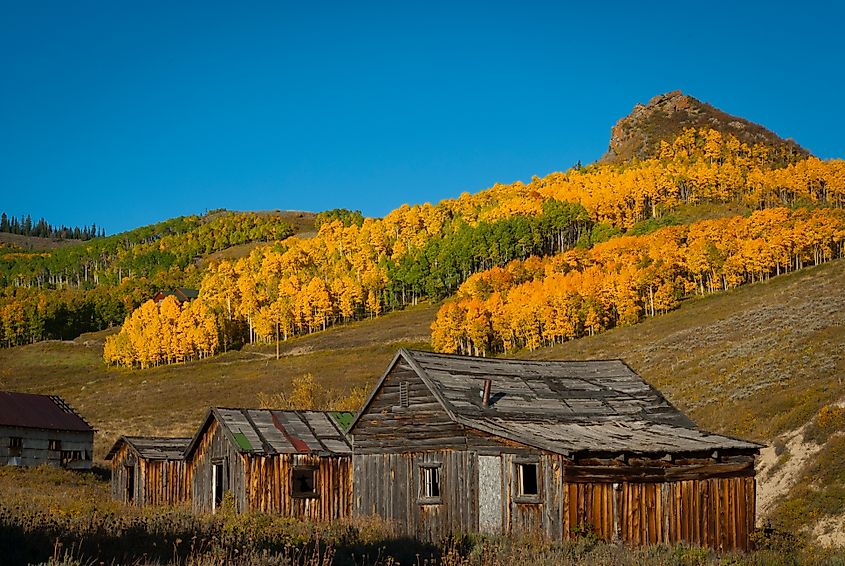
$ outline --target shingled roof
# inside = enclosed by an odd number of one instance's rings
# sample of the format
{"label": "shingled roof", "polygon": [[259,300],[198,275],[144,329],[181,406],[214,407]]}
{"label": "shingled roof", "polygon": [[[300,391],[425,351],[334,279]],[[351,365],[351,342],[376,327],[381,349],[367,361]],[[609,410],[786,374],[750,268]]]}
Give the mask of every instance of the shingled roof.
{"label": "shingled roof", "polygon": [[130,446],[143,458],[147,460],[180,460],[184,458],[184,452],[192,438],[137,437],[133,436],[122,436],[117,440],[104,459],[111,460],[124,443]]}
{"label": "shingled roof", "polygon": [[[761,445],[701,430],[621,360],[577,361],[535,361],[481,358],[414,351],[401,349],[382,379],[383,381],[397,362],[404,360],[419,376],[454,422],[525,444],[569,456],[587,453],[619,453],[640,454],[699,453],[717,450],[756,452]],[[482,404],[481,393],[485,379],[491,382],[490,402],[487,407]],[[380,383],[350,428],[353,434],[355,425],[379,389]]]}
{"label": "shingled roof", "polygon": [[342,412],[338,414],[316,411],[303,411],[235,408],[212,408],[186,450],[186,457],[190,457],[208,426],[214,419],[218,422],[231,442],[240,452],[256,455],[267,455],[301,453],[312,453],[322,455],[351,455],[352,450],[342,428],[338,423],[338,415],[346,419],[350,416]]}
{"label": "shingled roof", "polygon": [[53,396],[11,392],[0,392],[0,426],[83,432],[92,432],[95,430],[59,396]]}

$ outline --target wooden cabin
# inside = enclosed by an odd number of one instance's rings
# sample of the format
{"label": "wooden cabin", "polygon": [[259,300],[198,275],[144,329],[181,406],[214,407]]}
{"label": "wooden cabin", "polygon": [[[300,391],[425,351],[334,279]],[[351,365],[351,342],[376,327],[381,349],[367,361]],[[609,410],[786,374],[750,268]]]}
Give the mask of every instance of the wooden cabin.
{"label": "wooden cabin", "polygon": [[222,504],[226,493],[230,492],[237,512],[260,511],[324,521],[345,517],[350,515],[352,504],[351,448],[340,422],[350,419],[349,413],[231,408],[212,408],[185,452],[191,470],[194,511],[213,512]]}
{"label": "wooden cabin", "polygon": [[46,464],[63,468],[80,470],[92,468],[94,429],[59,396],[38,395],[25,393],[0,392],[0,465],[10,465],[31,467]]}
{"label": "wooden cabin", "polygon": [[159,290],[151,299],[159,306],[167,296],[174,296],[177,301],[180,305],[191,301],[199,297],[199,290],[177,287],[171,290]]}
{"label": "wooden cabin", "polygon": [[433,541],[457,532],[508,533],[540,533],[551,539],[567,539],[588,531],[605,540],[620,541],[635,545],[684,542],[724,549],[749,549],[749,536],[755,524],[755,457],[761,445],[702,431],[622,361],[530,361],[478,358],[403,350],[398,352],[348,432],[353,439],[354,515],[376,515],[394,522],[412,536]]}
{"label": "wooden cabin", "polygon": [[125,436],[118,439],[106,456],[106,460],[111,462],[111,490],[113,499],[141,507],[151,505],[176,505],[189,503],[191,499],[191,478],[184,457],[184,452],[191,438],[129,437]]}

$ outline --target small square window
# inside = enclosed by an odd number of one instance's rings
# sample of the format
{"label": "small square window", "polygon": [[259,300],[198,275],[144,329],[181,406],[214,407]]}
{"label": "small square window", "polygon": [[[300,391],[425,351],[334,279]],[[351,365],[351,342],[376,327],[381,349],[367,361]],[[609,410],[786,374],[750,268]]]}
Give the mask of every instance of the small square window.
{"label": "small square window", "polygon": [[308,497],[317,497],[316,484],[316,469],[309,467],[298,467],[293,469],[292,480],[293,485],[291,493],[293,497],[307,498]]}
{"label": "small square window", "polygon": [[48,450],[53,451],[61,451],[61,441],[59,440],[50,439],[49,441],[48,439]]}
{"label": "small square window", "polygon": [[440,464],[434,464],[432,465],[424,465],[420,467],[420,503],[441,503]]}

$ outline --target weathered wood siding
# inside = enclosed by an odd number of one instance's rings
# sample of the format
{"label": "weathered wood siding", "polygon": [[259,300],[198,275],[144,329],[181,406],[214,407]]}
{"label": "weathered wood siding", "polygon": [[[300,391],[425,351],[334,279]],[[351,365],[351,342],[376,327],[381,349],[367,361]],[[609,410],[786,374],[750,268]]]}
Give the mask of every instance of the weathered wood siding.
{"label": "weathered wood siding", "polygon": [[[478,531],[477,460],[475,454],[465,451],[432,451],[421,453],[353,455],[353,473],[355,480],[355,511],[357,515],[379,516],[393,522],[403,532],[423,540],[438,540],[453,533]],[[440,489],[441,497],[439,503],[422,503],[419,496],[421,483],[420,472],[422,464],[440,464]]]}
{"label": "weathered wood siding", "polygon": [[[467,443],[464,428],[453,421],[416,373],[404,359],[400,358],[385,379],[383,385],[374,398],[367,412],[356,425],[354,436],[354,449],[357,454],[378,453],[392,451],[404,451],[410,448],[420,451],[447,448],[466,449]],[[407,383],[408,400],[406,408],[400,405],[400,390],[402,381]]]}
{"label": "weathered wood siding", "polygon": [[570,483],[564,485],[564,537],[572,537],[588,531],[605,540],[620,540],[633,545],[683,542],[706,546],[721,550],[748,550],[751,546],[749,537],[754,527],[756,484],[754,477],[734,477],[657,483],[625,482],[616,484],[598,483]]}
{"label": "weathered wood siding", "polygon": [[[111,465],[112,469],[111,490],[113,499],[138,506],[155,505],[179,505],[191,502],[191,470],[183,460],[147,460],[142,458],[126,443],[112,457]],[[134,469],[134,496],[130,499],[128,491],[128,466]]]}
{"label": "weathered wood siding", "polygon": [[[213,463],[223,463],[225,467],[225,479],[224,490],[232,493],[236,512],[260,511],[321,521],[328,521],[348,516],[352,507],[352,491],[351,458],[347,456],[321,456],[313,454],[279,454],[267,456],[240,453],[229,440],[216,420],[211,420],[209,427],[201,439],[190,464],[193,489],[193,509],[200,512],[213,512]],[[293,469],[299,466],[316,468],[315,482],[316,497],[293,496]]]}
{"label": "weathered wood siding", "polygon": [[[92,465],[93,443],[94,432],[65,431],[11,427],[0,427],[0,466],[9,464],[32,467],[44,464],[71,469],[90,469]],[[20,457],[13,456],[10,450],[10,441],[13,437],[22,439],[22,448]],[[62,459],[63,453],[80,452],[82,460],[74,460],[62,465]],[[61,441],[61,450],[49,450],[51,440]]]}
{"label": "weathered wood siding", "polygon": [[[324,457],[307,454],[285,454],[281,455],[245,457],[247,485],[247,505],[250,510],[254,510],[310,519],[318,521],[328,521],[349,516],[352,506],[352,487],[351,458],[347,456]],[[293,469],[298,466],[316,468],[315,482],[316,497],[293,497]]]}
{"label": "weathered wood siding", "polygon": [[192,484],[192,502],[194,510],[200,512],[212,512],[214,508],[213,477],[213,464],[218,463],[224,464],[224,490],[232,493],[236,512],[243,512],[248,509],[246,499],[244,458],[237,449],[233,446],[216,420],[211,420],[208,428],[203,435],[189,464]]}

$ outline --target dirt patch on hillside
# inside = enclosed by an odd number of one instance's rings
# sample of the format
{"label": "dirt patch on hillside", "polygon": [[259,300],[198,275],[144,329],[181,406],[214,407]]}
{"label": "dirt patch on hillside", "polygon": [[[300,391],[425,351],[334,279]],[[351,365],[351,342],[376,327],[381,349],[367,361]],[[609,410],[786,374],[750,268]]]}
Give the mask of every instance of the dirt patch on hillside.
{"label": "dirt patch on hillside", "polygon": [[821,450],[821,446],[811,441],[807,442],[803,440],[806,425],[786,435],[779,440],[761,450],[757,466],[757,522],[758,526],[765,522],[769,513],[773,510],[779,500],[800,480],[804,466]]}

